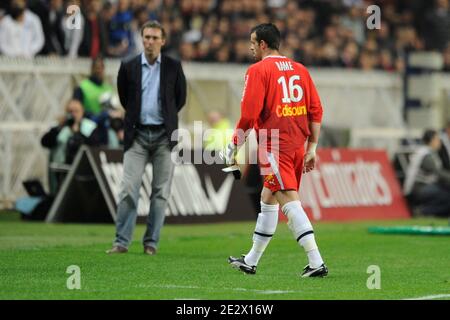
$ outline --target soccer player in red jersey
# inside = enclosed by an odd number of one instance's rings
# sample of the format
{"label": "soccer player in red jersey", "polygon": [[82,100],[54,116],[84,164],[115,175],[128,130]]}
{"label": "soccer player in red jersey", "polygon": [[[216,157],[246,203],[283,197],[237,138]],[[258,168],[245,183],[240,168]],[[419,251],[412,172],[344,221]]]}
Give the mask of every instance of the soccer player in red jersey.
{"label": "soccer player in red jersey", "polygon": [[233,138],[223,154],[228,165],[236,164],[237,149],[243,144],[252,128],[256,130],[258,139],[258,160],[261,172],[264,177],[264,185],[261,195],[261,212],[258,216],[251,251],[241,257],[229,257],[228,261],[231,265],[248,274],[256,274],[256,267],[277,226],[279,206],[288,219],[288,225],[299,245],[303,247],[307,255],[309,263],[303,270],[302,277],[326,276],[328,272],[317,247],[312,226],[301,204],[298,192],[302,173],[306,173],[314,169],[316,158],[316,151],[320,130],[323,111],[319,96],[309,73],[305,66],[281,55],[279,51],[280,41],[280,32],[274,24],[269,23],[256,26],[251,31],[250,48],[257,62],[250,66],[245,76],[245,82],[241,104],[241,116],[237,124]]}

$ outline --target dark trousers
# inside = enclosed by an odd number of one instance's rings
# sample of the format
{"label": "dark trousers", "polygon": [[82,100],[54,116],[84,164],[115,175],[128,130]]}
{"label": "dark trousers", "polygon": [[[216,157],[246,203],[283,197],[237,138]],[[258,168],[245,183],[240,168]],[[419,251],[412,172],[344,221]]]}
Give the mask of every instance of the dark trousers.
{"label": "dark trousers", "polygon": [[421,212],[425,215],[446,217],[450,217],[450,190],[447,189],[437,184],[432,184],[421,187],[417,192],[415,199]]}

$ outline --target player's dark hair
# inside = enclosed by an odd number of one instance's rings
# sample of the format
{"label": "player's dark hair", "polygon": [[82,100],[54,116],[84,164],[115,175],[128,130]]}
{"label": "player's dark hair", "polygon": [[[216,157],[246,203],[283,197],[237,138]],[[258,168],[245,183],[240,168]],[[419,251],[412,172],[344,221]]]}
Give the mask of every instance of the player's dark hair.
{"label": "player's dark hair", "polygon": [[259,42],[262,40],[266,42],[269,48],[276,50],[279,50],[281,36],[280,32],[276,26],[274,24],[270,23],[263,23],[252,28],[251,33],[255,32],[256,36],[256,40]]}
{"label": "player's dark hair", "polygon": [[422,141],[426,144],[429,144],[436,135],[437,135],[437,131],[430,129],[429,129],[425,131],[422,137]]}
{"label": "player's dark hair", "polygon": [[162,34],[162,38],[165,39],[166,35],[166,33],[164,27],[157,21],[147,21],[149,22],[144,23],[142,27],[141,28],[141,36],[143,36],[143,33],[145,29],[149,28],[160,29]]}

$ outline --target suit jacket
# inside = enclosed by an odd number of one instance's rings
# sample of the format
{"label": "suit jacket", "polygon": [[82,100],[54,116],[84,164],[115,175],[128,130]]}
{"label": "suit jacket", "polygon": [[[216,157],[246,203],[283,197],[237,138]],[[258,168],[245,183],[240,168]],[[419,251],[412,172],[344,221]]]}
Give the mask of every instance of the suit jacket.
{"label": "suit jacket", "polygon": [[[160,88],[161,106],[164,123],[171,150],[177,143],[177,141],[172,141],[171,137],[174,130],[178,129],[178,113],[184,105],[186,101],[186,80],[180,62],[162,54],[161,58],[160,75]],[[141,54],[126,62],[122,62],[120,66],[117,81],[118,93],[122,106],[126,109],[124,124],[124,151],[126,152],[131,146],[134,140],[137,126],[140,120],[141,106],[141,94],[142,90],[141,79],[142,75]]]}

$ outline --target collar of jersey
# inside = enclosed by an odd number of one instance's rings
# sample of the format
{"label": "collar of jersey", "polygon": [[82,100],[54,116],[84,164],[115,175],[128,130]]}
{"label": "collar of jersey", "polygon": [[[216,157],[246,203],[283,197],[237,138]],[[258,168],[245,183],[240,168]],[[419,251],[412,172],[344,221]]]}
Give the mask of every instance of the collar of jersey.
{"label": "collar of jersey", "polygon": [[270,55],[265,57],[264,56],[263,60],[267,58],[285,58],[285,56],[277,55]]}

